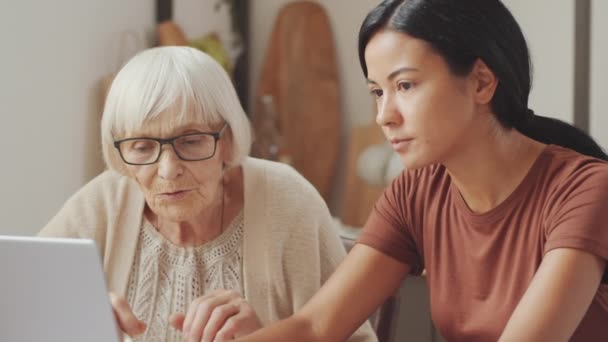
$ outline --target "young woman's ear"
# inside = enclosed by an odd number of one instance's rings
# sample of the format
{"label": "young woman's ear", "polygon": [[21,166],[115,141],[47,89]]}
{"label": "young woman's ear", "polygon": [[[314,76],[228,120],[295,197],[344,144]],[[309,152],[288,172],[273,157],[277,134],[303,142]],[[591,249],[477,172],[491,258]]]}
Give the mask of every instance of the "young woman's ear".
{"label": "young woman's ear", "polygon": [[489,104],[493,97],[499,82],[494,73],[481,59],[477,59],[474,66],[471,74],[476,84],[475,93],[476,102],[481,105]]}

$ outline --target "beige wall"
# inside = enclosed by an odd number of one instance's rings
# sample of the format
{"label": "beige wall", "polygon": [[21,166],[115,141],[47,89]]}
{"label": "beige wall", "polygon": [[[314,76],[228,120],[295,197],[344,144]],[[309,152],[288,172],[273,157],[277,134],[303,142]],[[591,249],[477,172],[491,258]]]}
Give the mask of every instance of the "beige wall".
{"label": "beige wall", "polygon": [[0,201],[0,234],[28,235],[37,232],[61,206],[71,194],[101,169],[99,148],[98,122],[100,115],[99,86],[101,78],[118,68],[118,48],[121,32],[128,29],[136,32],[145,40],[154,27],[154,3],[147,0],[57,0],[53,1],[21,0],[5,4],[0,12],[0,41],[2,45],[2,57],[0,65],[0,102],[1,106],[0,144],[3,150],[0,172],[0,187],[2,194]]}
{"label": "beige wall", "polygon": [[592,25],[591,40],[591,101],[590,108],[591,114],[590,121],[591,133],[596,140],[608,151],[608,37],[606,34],[608,31],[608,23],[605,18],[608,18],[608,1],[602,0],[592,0],[592,16],[591,21]]}
{"label": "beige wall", "polygon": [[574,118],[573,112],[574,100],[574,48],[575,0],[504,0],[503,2],[508,6],[521,26],[528,42],[534,67],[533,86],[529,101],[529,107],[539,114],[554,117],[572,123]]}

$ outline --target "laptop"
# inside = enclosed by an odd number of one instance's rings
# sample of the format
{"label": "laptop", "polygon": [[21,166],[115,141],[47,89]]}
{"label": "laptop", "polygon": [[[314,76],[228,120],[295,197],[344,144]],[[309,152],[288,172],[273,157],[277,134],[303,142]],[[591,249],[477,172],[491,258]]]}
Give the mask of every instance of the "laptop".
{"label": "laptop", "polygon": [[60,342],[120,342],[96,245],[93,240],[27,237],[0,236],[0,341],[23,342],[43,341]]}

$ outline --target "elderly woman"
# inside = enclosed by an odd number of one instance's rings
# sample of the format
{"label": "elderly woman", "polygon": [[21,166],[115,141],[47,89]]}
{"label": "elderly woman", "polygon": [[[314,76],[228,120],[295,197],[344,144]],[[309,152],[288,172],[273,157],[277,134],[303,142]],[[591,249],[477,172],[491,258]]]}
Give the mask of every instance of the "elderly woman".
{"label": "elderly woman", "polygon": [[[229,78],[218,63],[204,53],[188,47],[163,47],[144,51],[127,63],[115,78],[108,95],[102,121],[102,139],[104,159],[109,169],[78,191],[39,234],[43,236],[90,238],[98,243],[118,326],[135,340],[152,341],[224,341],[248,334],[271,322],[292,315],[316,292],[346,254],[332,225],[330,213],[316,189],[289,166],[247,157],[251,143],[250,126]],[[350,340],[356,341],[376,341],[367,322]]]}

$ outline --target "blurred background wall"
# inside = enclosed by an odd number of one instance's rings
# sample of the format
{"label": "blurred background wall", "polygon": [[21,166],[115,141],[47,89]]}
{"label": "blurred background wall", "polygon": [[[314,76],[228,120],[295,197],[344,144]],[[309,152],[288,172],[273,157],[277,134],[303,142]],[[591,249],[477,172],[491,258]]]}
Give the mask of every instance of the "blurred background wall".
{"label": "blurred background wall", "polygon": [[608,1],[596,0],[591,0],[591,31],[590,38],[591,44],[590,49],[591,53],[590,60],[590,120],[590,132],[606,150],[608,147],[608,34],[608,21],[605,20],[608,16]]}
{"label": "blurred background wall", "polygon": [[132,30],[149,42],[154,26],[154,3],[148,0],[62,0],[48,1],[26,0],[14,1],[0,0],[0,41],[2,45],[0,58],[0,143],[2,150],[0,173],[0,234],[15,234],[30,235],[40,230],[70,195],[102,169],[100,158],[98,124],[101,112],[100,93],[100,80],[118,67],[118,49],[121,33],[126,30]]}

